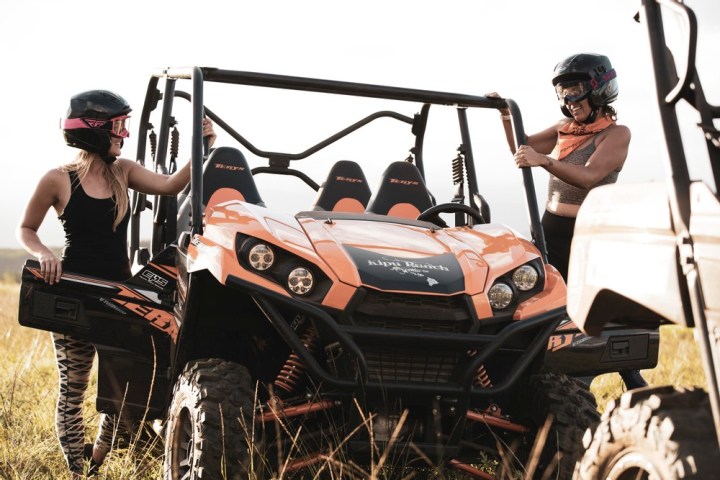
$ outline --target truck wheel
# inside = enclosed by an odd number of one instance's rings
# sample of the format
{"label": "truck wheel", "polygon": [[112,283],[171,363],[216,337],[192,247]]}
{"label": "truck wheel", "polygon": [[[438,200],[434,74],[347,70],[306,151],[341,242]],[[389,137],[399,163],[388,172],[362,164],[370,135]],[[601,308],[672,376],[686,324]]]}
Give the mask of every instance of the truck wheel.
{"label": "truck wheel", "polygon": [[169,408],[165,435],[164,480],[226,479],[230,480],[247,479],[251,456],[252,421],[254,392],[250,374],[244,366],[219,359],[206,359],[189,362],[175,385],[171,404]]}
{"label": "truck wheel", "polygon": [[[539,456],[532,478],[546,478],[571,479],[576,463],[583,453],[582,442],[583,435],[588,428],[593,428],[599,423],[600,419],[595,398],[586,385],[579,380],[563,374],[547,374],[531,376],[528,385],[528,390],[522,397],[523,413],[539,431],[550,416],[552,420],[545,443],[539,451]],[[531,460],[529,451],[520,456],[524,470],[530,466]],[[546,477],[550,470],[554,474],[550,477]]]}
{"label": "truck wheel", "polygon": [[628,391],[618,401],[610,403],[594,435],[586,434],[584,441],[587,449],[576,469],[576,478],[583,480],[601,478],[610,480],[635,479],[656,479],[661,480],[715,478],[720,470],[720,459],[708,395],[701,390],[677,391],[671,386]]}

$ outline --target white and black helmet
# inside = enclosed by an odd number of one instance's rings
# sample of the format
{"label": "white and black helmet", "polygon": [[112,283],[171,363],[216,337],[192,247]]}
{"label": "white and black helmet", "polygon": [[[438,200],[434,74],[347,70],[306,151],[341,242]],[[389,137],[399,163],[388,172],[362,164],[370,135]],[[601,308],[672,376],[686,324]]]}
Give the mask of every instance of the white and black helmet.
{"label": "white and black helmet", "polygon": [[[567,117],[572,117],[566,106],[567,101],[579,101],[588,97],[592,109],[596,111],[599,107],[608,105],[617,99],[619,89],[617,81],[617,75],[607,56],[593,53],[579,53],[568,57],[558,63],[555,67],[552,83],[558,93],[558,99],[561,105],[561,109]],[[565,91],[561,87],[573,86],[577,87],[577,95],[562,95],[558,92]]]}

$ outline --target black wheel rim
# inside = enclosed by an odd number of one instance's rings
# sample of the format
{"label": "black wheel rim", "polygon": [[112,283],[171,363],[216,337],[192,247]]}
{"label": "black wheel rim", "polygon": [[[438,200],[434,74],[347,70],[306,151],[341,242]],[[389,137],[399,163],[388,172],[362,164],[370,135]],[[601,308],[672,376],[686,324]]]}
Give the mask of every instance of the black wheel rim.
{"label": "black wheel rim", "polygon": [[189,480],[191,477],[194,453],[193,428],[193,424],[190,412],[186,409],[182,409],[178,415],[176,421],[176,426],[173,432],[172,445],[172,480]]}

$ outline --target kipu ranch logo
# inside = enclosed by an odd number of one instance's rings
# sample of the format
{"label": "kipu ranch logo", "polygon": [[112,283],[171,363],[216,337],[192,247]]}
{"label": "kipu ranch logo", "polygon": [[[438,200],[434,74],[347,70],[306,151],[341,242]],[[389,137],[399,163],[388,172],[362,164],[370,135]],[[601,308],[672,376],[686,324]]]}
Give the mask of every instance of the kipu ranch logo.
{"label": "kipu ranch logo", "polygon": [[420,271],[427,271],[431,270],[440,271],[449,271],[449,268],[443,265],[437,265],[429,263],[422,263],[409,260],[400,259],[396,258],[392,259],[383,258],[375,260],[369,259],[367,261],[367,265],[393,269],[416,269]]}

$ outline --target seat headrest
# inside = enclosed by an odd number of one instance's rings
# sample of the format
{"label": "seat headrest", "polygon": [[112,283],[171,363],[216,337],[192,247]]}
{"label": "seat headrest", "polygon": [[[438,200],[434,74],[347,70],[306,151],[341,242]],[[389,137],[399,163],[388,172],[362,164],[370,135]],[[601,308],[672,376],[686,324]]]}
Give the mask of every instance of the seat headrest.
{"label": "seat headrest", "polygon": [[384,215],[395,216],[406,218],[416,218],[419,214],[432,206],[433,202],[420,172],[414,164],[403,161],[398,161],[390,164],[381,177],[380,183],[375,195],[370,201],[367,208],[368,212]]}
{"label": "seat headrest", "polygon": [[325,181],[319,190],[313,203],[313,210],[319,210],[341,212],[364,212],[372,193],[361,168],[356,162],[348,160],[342,160],[335,163],[331,169]]}
{"label": "seat headrest", "polygon": [[207,205],[208,201],[214,192],[223,188],[229,188],[237,190],[248,203],[264,206],[247,161],[241,151],[232,147],[218,147],[212,151],[204,167],[203,174],[203,204]]}

